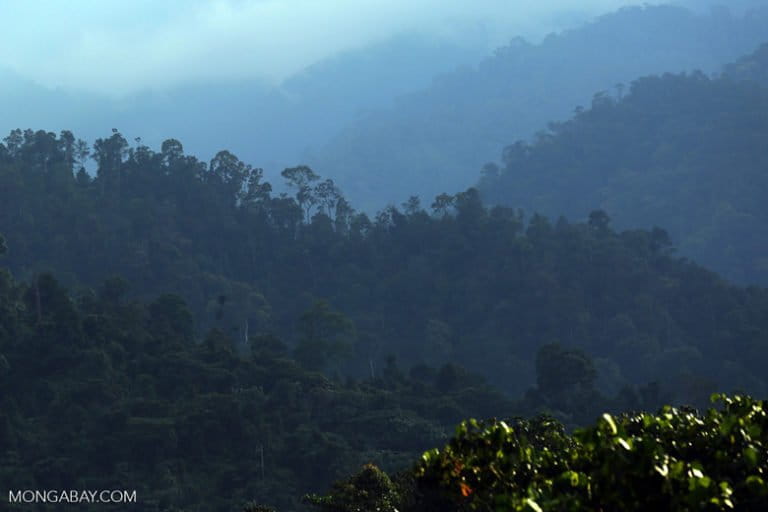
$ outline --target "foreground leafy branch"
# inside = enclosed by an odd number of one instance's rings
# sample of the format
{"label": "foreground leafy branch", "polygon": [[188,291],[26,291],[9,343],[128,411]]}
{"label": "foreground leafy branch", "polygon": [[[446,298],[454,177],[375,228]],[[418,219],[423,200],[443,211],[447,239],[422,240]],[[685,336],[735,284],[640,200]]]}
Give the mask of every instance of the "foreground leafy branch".
{"label": "foreground leafy branch", "polygon": [[[548,417],[525,420],[479,422],[473,419],[461,423],[454,438],[443,448],[427,451],[410,473],[412,487],[400,487],[397,499],[393,498],[394,486],[380,486],[382,495],[355,486],[362,475],[375,473],[375,468],[367,466],[361,474],[336,487],[331,495],[310,500],[325,512],[346,512],[372,510],[427,511],[437,510],[518,511],[673,510],[677,511],[728,510],[756,511],[768,509],[768,486],[765,481],[768,468],[768,410],[765,402],[746,396],[730,396],[712,395],[712,402],[721,405],[702,414],[692,409],[666,406],[656,413],[628,413],[615,417],[605,413],[594,425],[568,435],[558,422]],[[378,481],[390,481],[379,475]]]}

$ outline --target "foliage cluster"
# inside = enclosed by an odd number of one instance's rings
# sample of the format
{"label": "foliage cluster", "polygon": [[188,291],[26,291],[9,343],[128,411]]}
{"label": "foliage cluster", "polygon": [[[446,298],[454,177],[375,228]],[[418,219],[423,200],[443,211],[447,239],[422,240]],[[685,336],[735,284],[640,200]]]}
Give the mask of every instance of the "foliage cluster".
{"label": "foliage cluster", "polygon": [[[380,496],[373,496],[356,509],[337,491],[324,498],[321,509],[328,512],[350,512],[354,510],[449,511],[519,511],[670,510],[680,511],[721,510],[760,511],[768,507],[768,408],[765,402],[745,396],[713,395],[722,407],[708,409],[703,415],[692,409],[665,406],[656,413],[626,413],[616,417],[606,413],[594,424],[568,435],[559,423],[548,417],[539,417],[533,420],[489,421],[466,420],[457,429],[455,437],[443,448],[427,451],[412,471],[413,487],[400,489],[399,502],[387,508],[373,508]],[[354,485],[354,477],[347,485]]]}

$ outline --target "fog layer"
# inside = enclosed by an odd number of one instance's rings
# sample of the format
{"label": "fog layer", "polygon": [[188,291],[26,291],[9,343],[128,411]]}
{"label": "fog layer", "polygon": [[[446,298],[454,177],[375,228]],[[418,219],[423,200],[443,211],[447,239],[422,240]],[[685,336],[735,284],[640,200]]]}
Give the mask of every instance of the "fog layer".
{"label": "fog layer", "polygon": [[535,38],[586,17],[630,3],[622,0],[591,0],[579,3],[551,0],[516,5],[504,0],[486,0],[470,3],[457,0],[426,0],[418,2],[371,0],[168,0],[160,3],[140,0],[130,2],[75,0],[69,2],[8,0],[0,5],[0,65],[44,85],[87,90],[116,95],[147,88],[161,88],[191,81],[214,81],[260,77],[277,82],[312,63],[342,51],[382,41],[402,32],[416,32],[445,41],[474,41],[490,48],[501,44],[514,34]]}

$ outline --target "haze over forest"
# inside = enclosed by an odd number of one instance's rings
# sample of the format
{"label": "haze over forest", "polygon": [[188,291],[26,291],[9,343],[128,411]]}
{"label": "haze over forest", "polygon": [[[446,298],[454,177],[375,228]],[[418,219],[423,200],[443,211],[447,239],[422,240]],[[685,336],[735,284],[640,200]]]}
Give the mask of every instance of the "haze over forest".
{"label": "haze over forest", "polygon": [[[609,0],[572,3],[556,1],[537,2],[536,7],[510,9],[506,2],[440,2],[440,9],[427,2],[355,2],[355,9],[340,1],[329,8],[318,2],[244,1],[134,3],[44,2],[51,15],[39,20],[37,3],[10,1],[0,6],[0,19],[6,20],[0,39],[1,133],[18,127],[59,131],[67,128],[90,142],[114,128],[155,148],[166,138],[178,138],[189,151],[207,160],[224,148],[275,176],[286,166],[307,162],[338,181],[370,211],[403,200],[403,194],[417,192],[425,196],[472,184],[477,170],[511,140],[532,135],[551,120],[566,116],[576,104],[587,104],[593,93],[648,73],[700,69],[711,72],[760,43],[760,16],[742,24],[711,15],[699,2],[699,18],[682,20],[683,25],[661,37],[646,37],[680,21],[681,13],[651,13],[637,27],[624,16],[598,25],[575,48],[567,37],[541,42],[545,36],[581,27],[585,22],[632,2]],[[496,118],[469,124],[482,131],[458,149],[450,136],[466,138],[466,133],[433,135],[449,141],[436,149],[419,140],[397,161],[385,145],[378,154],[366,149],[387,130],[418,129],[432,117],[428,105],[453,105],[455,119],[469,113],[481,120],[501,100],[500,93],[519,120],[514,123]],[[363,159],[374,165],[367,173],[376,175],[395,163],[415,180],[397,189],[393,182],[373,196],[351,177]],[[521,81],[508,78],[531,73],[513,59],[542,59],[543,69]],[[579,72],[576,82],[556,80],[559,65],[568,61]],[[530,93],[549,88],[552,101],[532,105]],[[740,16],[755,1],[729,4],[734,16]],[[636,55],[626,59],[616,44],[603,44],[611,36]],[[450,164],[442,181],[433,174],[449,160]],[[448,131],[456,121],[448,117],[437,125]],[[703,36],[712,28],[720,42]],[[364,140],[348,141],[351,133]]]}
{"label": "haze over forest", "polygon": [[[153,512],[406,511],[766,510],[768,502],[768,352],[768,0],[651,2],[553,0],[510,6],[508,2],[232,0],[37,3],[12,0],[0,4],[0,419],[0,489],[3,507],[17,489],[137,489],[141,509]],[[83,510],[102,510],[104,503],[82,502]],[[11,511],[34,505],[8,502]]]}

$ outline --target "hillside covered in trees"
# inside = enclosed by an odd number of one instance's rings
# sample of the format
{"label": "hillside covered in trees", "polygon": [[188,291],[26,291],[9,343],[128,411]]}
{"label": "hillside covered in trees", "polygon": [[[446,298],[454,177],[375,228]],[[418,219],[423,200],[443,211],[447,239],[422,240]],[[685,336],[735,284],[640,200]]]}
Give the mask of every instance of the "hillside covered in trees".
{"label": "hillside covered in trees", "polygon": [[[93,180],[78,166],[86,147],[71,135],[14,131],[0,148],[1,226],[10,248],[5,260],[16,276],[32,280],[42,271],[51,271],[70,288],[95,287],[118,275],[132,296],[148,300],[165,293],[176,293],[189,302],[198,334],[216,326],[245,345],[252,335],[271,333],[289,341],[306,368],[356,376],[370,375],[392,354],[404,365],[458,363],[486,377],[491,384],[516,397],[535,381],[535,356],[540,347],[553,343],[584,350],[595,360],[600,388],[611,394],[628,385],[642,386],[657,380],[678,399],[696,402],[721,387],[763,392],[768,293],[764,289],[735,287],[692,263],[675,257],[663,228],[615,232],[606,213],[593,210],[587,223],[554,222],[537,214],[526,220],[519,211],[503,207],[485,208],[475,190],[437,197],[427,213],[413,197],[400,208],[389,207],[372,219],[354,211],[331,181],[323,180],[306,167],[287,168],[283,173],[295,196],[273,195],[260,172],[222,151],[208,165],[184,154],[179,141],[167,140],[159,153],[141,145],[130,147],[118,131],[94,143],[93,155],[100,169]],[[327,310],[341,312],[338,320],[307,338],[298,332],[296,320],[319,300],[327,302]]]}
{"label": "hillside covered in trees", "polygon": [[[350,124],[329,143],[306,157],[311,166],[339,183],[358,207],[370,212],[415,193],[426,201],[439,193],[463,190],[475,183],[478,170],[503,147],[518,139],[528,140],[551,120],[567,118],[577,105],[587,105],[596,91],[607,91],[612,94],[618,84],[623,84],[645,75],[700,70],[705,73],[718,73],[724,65],[751,51],[765,41],[768,9],[765,5],[732,15],[726,7],[709,11],[705,2],[697,2],[701,11],[696,13],[680,7],[661,5],[623,8],[579,27],[550,35],[538,43],[516,38],[477,65],[438,76],[428,88],[402,97],[390,108],[374,111]],[[578,219],[586,214],[580,210]]]}
{"label": "hillside covered in trees", "polygon": [[502,166],[486,165],[479,187],[482,197],[491,204],[508,205],[548,215],[579,218],[587,208],[601,208],[610,214],[619,228],[640,227],[652,224],[665,226],[680,253],[715,270],[734,282],[768,285],[768,261],[765,250],[768,245],[768,211],[764,199],[768,186],[768,91],[766,79],[768,45],[726,67],[722,75],[714,79],[699,73],[650,76],[636,80],[623,95],[597,94],[589,109],[579,109],[571,120],[551,124],[531,142],[519,141],[504,150]]}
{"label": "hillside covered in trees", "polygon": [[[537,356],[538,385],[524,399],[513,402],[485,384],[482,379],[450,364],[435,368],[419,365],[406,372],[391,358],[378,374],[365,379],[332,379],[296,364],[288,345],[271,335],[252,336],[246,348],[217,328],[196,340],[191,312],[177,295],[163,294],[147,304],[126,298],[120,281],[110,280],[95,289],[72,294],[47,273],[28,283],[18,282],[2,269],[0,281],[0,476],[7,489],[135,489],[141,511],[268,511],[258,503],[296,511],[310,504],[326,512],[346,512],[396,506],[398,510],[463,510],[469,501],[483,507],[500,494],[512,505],[530,499],[548,505],[566,498],[573,511],[586,503],[625,502],[629,507],[647,505],[648,493],[628,498],[616,485],[633,488],[632,478],[647,479],[646,486],[660,489],[655,503],[700,503],[713,497],[759,508],[765,499],[765,483],[752,473],[765,467],[765,411],[762,404],[740,399],[728,403],[725,413],[709,413],[702,422],[689,410],[603,419],[599,427],[567,436],[561,424],[549,416],[527,421],[513,418],[532,414],[543,404],[559,402],[588,424],[602,411],[657,407],[661,398],[650,386],[636,396],[629,390],[609,399],[593,389],[594,371],[584,353],[552,345],[543,346]],[[317,326],[332,323],[333,313],[318,304],[299,318],[300,331],[309,339]],[[510,417],[506,423],[463,423],[450,441],[446,433],[464,417]],[[605,469],[618,467],[621,480],[607,482]],[[106,505],[79,503],[83,510],[98,510]],[[30,504],[8,504],[9,510],[26,510]],[[58,505],[38,505],[34,510],[55,510]],[[516,475],[515,468],[526,462],[527,472]]]}
{"label": "hillside covered in trees", "polygon": [[[765,412],[763,403],[743,397],[724,398],[724,411],[697,412],[715,391],[738,391],[764,396],[768,387],[768,288],[739,286],[679,255],[703,246],[702,259],[738,280],[759,282],[765,233],[763,209],[766,91],[763,85],[766,47],[729,65],[718,79],[698,73],[642,78],[619,97],[602,94],[570,121],[552,124],[531,143],[520,142],[504,150],[504,167],[488,165],[478,188],[438,195],[424,206],[416,195],[371,215],[357,211],[334,182],[301,165],[283,170],[281,183],[268,183],[263,171],[222,150],[208,163],[186,153],[180,141],[169,138],[156,151],[137,139],[132,144],[117,130],[90,145],[69,132],[14,130],[0,144],[0,474],[9,488],[120,488],[134,482],[143,511],[232,511],[299,510],[350,512],[360,507],[395,507],[399,510],[534,510],[557,506],[576,511],[623,505],[694,510],[704,501],[717,509],[760,510],[765,500]],[[689,405],[652,414],[648,412],[666,403]],[[472,418],[507,418],[486,423],[458,422]]]}
{"label": "hillside covered in trees", "polygon": [[[613,231],[607,213],[593,209],[586,224],[531,216],[506,207],[485,208],[476,189],[437,196],[427,212],[414,197],[371,218],[354,210],[335,185],[302,165],[282,172],[293,195],[275,194],[260,172],[223,150],[208,164],[185,154],[180,142],[168,139],[157,152],[137,142],[132,147],[117,130],[90,146],[73,135],[16,130],[0,146],[0,213],[4,267],[0,289],[0,465],[5,483],[14,488],[111,488],[134,481],[145,510],[234,510],[250,499],[295,511],[304,493],[319,493],[369,461],[393,473],[406,467],[423,451],[444,443],[453,425],[467,417],[552,415],[569,428],[587,424],[606,411],[650,410],[667,401],[704,405],[710,392],[723,389],[765,394],[768,290],[736,287],[693,263],[676,257],[664,229]],[[91,153],[99,172],[91,178],[82,166]]]}
{"label": "hillside covered in trees", "polygon": [[[664,6],[626,8],[533,45],[519,38],[480,65],[436,77],[428,89],[390,104],[393,96],[425,85],[436,70],[476,59],[486,29],[454,24],[459,8],[432,28],[434,39],[410,33],[325,59],[274,87],[257,81],[227,82],[208,65],[209,85],[187,80],[168,97],[157,91],[115,103],[82,93],[42,90],[0,70],[0,106],[7,124],[17,115],[42,125],[61,115],[94,131],[110,126],[151,126],[145,140],[114,128],[99,139],[68,130],[12,129],[0,145],[0,509],[58,511],[63,504],[15,503],[14,492],[135,491],[135,509],[150,512],[509,512],[649,510],[766,510],[768,503],[768,375],[768,209],[768,43],[746,57],[765,36],[768,8],[751,0],[738,0],[738,15],[720,7],[707,12]],[[165,43],[213,24],[253,61],[253,25],[265,3],[223,3],[195,18],[170,16],[150,31]],[[501,164],[486,164],[475,187],[467,188],[483,162],[511,140],[523,138],[602,89],[570,118],[504,148]],[[299,165],[272,172],[312,142],[326,141],[343,132]],[[219,141],[249,149],[244,161],[229,150],[216,151]],[[551,15],[576,20],[591,8],[550,11]],[[318,1],[317,14],[347,16]],[[105,503],[80,503],[81,511],[104,510]],[[188,147],[163,133],[176,126]],[[358,114],[373,104],[390,106],[386,111]]]}
{"label": "hillside covered in trees", "polygon": [[[6,493],[8,489],[135,489],[141,511],[235,511],[252,498],[293,511],[303,493],[320,491],[371,461],[391,470],[403,468],[422,451],[445,441],[453,425],[468,415],[484,417],[520,408],[476,377],[451,366],[407,372],[391,360],[373,379],[336,381],[304,369],[291,358],[291,348],[273,336],[253,336],[244,351],[235,340],[215,328],[199,339],[194,336],[192,315],[178,296],[165,294],[146,304],[126,299],[119,281],[108,281],[90,292],[70,293],[46,273],[30,283],[16,282],[4,269],[0,273],[0,476]],[[21,504],[9,510],[28,510],[32,505]],[[41,506],[33,510],[59,510]],[[97,510],[103,503],[83,510]]]}

